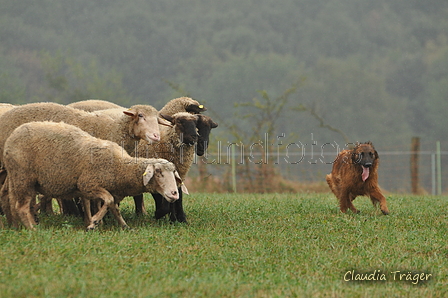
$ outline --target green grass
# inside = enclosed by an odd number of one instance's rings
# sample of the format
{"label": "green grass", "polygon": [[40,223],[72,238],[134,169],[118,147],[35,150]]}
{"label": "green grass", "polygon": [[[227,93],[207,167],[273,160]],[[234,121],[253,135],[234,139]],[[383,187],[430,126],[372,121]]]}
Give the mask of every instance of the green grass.
{"label": "green grass", "polygon": [[[133,230],[121,231],[110,217],[97,231],[85,233],[81,219],[60,216],[42,217],[38,231],[0,229],[0,297],[444,297],[448,296],[448,248],[447,244],[448,224],[447,216],[448,197],[389,195],[388,202],[391,215],[385,216],[372,206],[368,198],[360,197],[353,202],[362,214],[340,214],[335,197],[329,194],[195,194],[185,197],[185,207],[190,224],[171,224],[166,220],[155,221],[149,216],[142,218],[134,217],[130,198],[126,199],[121,206],[124,217]],[[344,274],[350,270],[367,273],[379,270],[386,275],[387,281],[344,281]],[[414,285],[408,281],[394,281],[390,271],[431,273],[432,279]],[[153,212],[152,200],[147,199],[148,212]]]}

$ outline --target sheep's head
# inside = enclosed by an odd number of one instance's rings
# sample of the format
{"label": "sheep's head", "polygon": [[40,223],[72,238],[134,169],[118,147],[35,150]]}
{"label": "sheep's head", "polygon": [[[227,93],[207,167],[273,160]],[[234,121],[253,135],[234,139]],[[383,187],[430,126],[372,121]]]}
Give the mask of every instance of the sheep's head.
{"label": "sheep's head", "polygon": [[[151,161],[148,165],[143,175],[143,184],[147,187],[150,180],[154,180],[149,190],[155,190],[164,197],[167,201],[171,203],[179,199],[178,185],[183,185],[180,177],[175,168],[174,164],[163,159],[159,159],[152,162],[155,160],[149,160]],[[182,186],[182,190],[186,193],[188,193],[187,189]]]}
{"label": "sheep's head", "polygon": [[173,124],[173,128],[178,136],[181,142],[187,145],[194,145],[198,140],[198,136],[197,125],[198,117],[203,115],[195,115],[185,112],[180,112],[182,113],[177,113],[172,116],[165,115],[161,114],[162,117],[169,121]]}
{"label": "sheep's head", "polygon": [[197,115],[198,119],[197,124],[197,128],[199,136],[198,137],[197,149],[196,153],[198,156],[202,156],[205,152],[208,146],[209,142],[209,137],[211,130],[212,129],[218,127],[218,124],[215,122],[209,117],[205,115]]}
{"label": "sheep's head", "polygon": [[168,122],[158,116],[158,112],[154,107],[147,105],[137,105],[133,106],[128,110],[123,111],[124,114],[132,118],[130,127],[129,132],[131,136],[138,140],[143,139],[151,143],[160,141],[160,137],[159,124],[170,125]]}
{"label": "sheep's head", "polygon": [[198,114],[207,110],[207,108],[205,107],[197,101],[191,98],[187,97],[181,97],[170,100],[160,111],[163,114],[172,116],[176,113],[181,112],[187,112],[193,114]]}
{"label": "sheep's head", "polygon": [[202,112],[207,111],[207,109],[204,105],[200,104],[199,103],[199,102],[193,99],[189,98],[185,98],[185,111],[189,113],[195,114],[199,114]]}

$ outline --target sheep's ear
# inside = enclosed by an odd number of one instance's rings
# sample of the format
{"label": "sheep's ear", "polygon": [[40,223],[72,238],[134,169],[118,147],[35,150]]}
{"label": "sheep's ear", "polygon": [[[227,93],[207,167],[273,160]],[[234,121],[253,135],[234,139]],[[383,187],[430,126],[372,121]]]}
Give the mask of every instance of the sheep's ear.
{"label": "sheep's ear", "polygon": [[127,110],[123,111],[124,114],[132,117],[135,116],[135,112],[134,112],[130,110]]}
{"label": "sheep's ear", "polygon": [[209,116],[203,115],[202,114],[197,116],[201,116],[201,121],[204,122],[208,123],[209,124],[211,129],[218,127],[218,124],[212,120]]}
{"label": "sheep's ear", "polygon": [[186,186],[182,181],[182,180],[177,171],[175,171],[175,177],[177,182],[181,184],[181,189],[183,194],[184,193],[188,195],[189,194],[188,190]]}
{"label": "sheep's ear", "polygon": [[218,127],[218,124],[211,119],[210,118],[211,127],[212,129]]}
{"label": "sheep's ear", "polygon": [[194,104],[190,104],[185,108],[186,112],[188,112],[194,114],[198,114],[204,111],[207,111],[207,108],[203,106],[205,105],[199,104],[200,105]]}
{"label": "sheep's ear", "polygon": [[174,121],[174,117],[167,115],[159,113],[158,122],[159,124],[164,125],[169,127],[173,127]]}
{"label": "sheep's ear", "polygon": [[149,182],[152,177],[153,177],[154,173],[154,166],[153,164],[149,164],[145,170],[145,172],[143,174],[143,183],[145,187]]}
{"label": "sheep's ear", "polygon": [[170,127],[172,128],[173,126],[171,123],[171,122],[165,120],[165,119],[158,117],[158,124]]}
{"label": "sheep's ear", "polygon": [[181,188],[183,193],[189,195],[188,189],[187,189],[186,185],[182,182]]}
{"label": "sheep's ear", "polygon": [[182,180],[180,176],[177,171],[174,171],[174,173],[176,181],[177,184],[181,184],[182,182]]}
{"label": "sheep's ear", "polygon": [[159,115],[161,118],[166,120],[173,124],[174,124],[174,117],[170,115],[159,113]]}

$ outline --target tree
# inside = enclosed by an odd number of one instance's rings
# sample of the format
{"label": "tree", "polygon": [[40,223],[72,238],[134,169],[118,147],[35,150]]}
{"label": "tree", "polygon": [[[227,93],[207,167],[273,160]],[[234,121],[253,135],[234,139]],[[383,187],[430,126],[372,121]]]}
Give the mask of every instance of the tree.
{"label": "tree", "polygon": [[43,88],[41,96],[46,98],[44,100],[67,104],[72,102],[90,99],[100,99],[114,102],[124,106],[129,106],[132,101],[125,88],[123,87],[121,75],[114,71],[102,72],[99,68],[95,59],[92,59],[85,65],[77,61],[68,55],[63,55],[60,53],[54,56],[48,52],[43,52],[41,56],[42,58],[42,65],[47,83],[47,87]]}

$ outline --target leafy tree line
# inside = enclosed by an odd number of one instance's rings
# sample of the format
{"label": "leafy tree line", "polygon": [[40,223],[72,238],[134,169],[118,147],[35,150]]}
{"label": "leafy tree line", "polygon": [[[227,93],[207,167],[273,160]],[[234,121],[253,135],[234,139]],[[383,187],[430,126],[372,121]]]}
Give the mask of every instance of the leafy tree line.
{"label": "leafy tree line", "polygon": [[[255,111],[251,106],[234,106],[235,102],[248,102],[260,97],[260,89],[274,99],[299,82],[297,89],[290,95],[284,111],[279,115],[278,132],[305,138],[312,132],[320,142],[334,141],[345,142],[341,135],[320,126],[316,114],[328,124],[341,130],[353,141],[371,140],[380,148],[407,149],[411,135],[421,136],[426,147],[440,139],[447,148],[448,144],[444,139],[445,128],[448,124],[444,112],[448,103],[448,2],[440,0],[419,1],[383,0],[254,0],[245,1],[229,0],[158,1],[154,0],[104,1],[7,0],[0,3],[0,98],[2,102],[22,103],[40,100],[49,100],[65,103],[86,98],[102,98],[126,105],[144,101],[158,107],[171,98],[187,93],[207,104],[211,112],[250,131],[248,120],[235,117],[247,108],[247,113]],[[167,81],[179,87],[174,90]]]}

